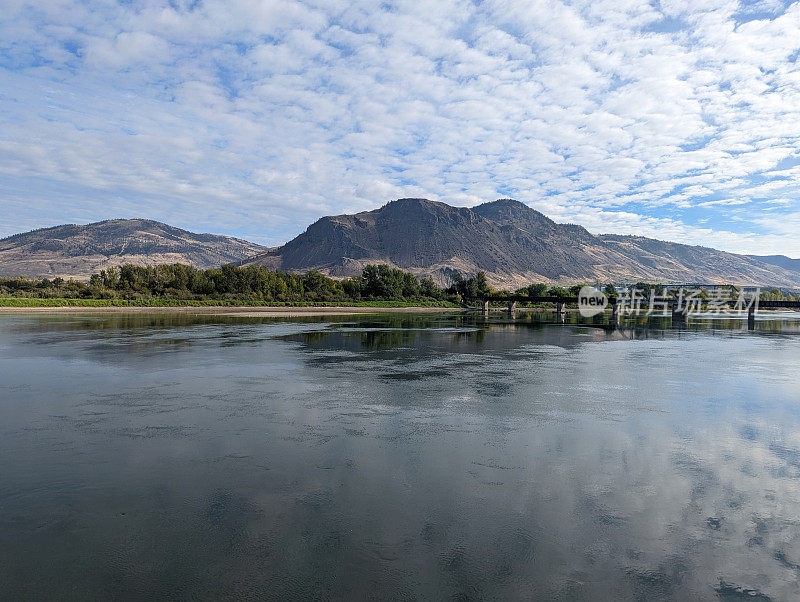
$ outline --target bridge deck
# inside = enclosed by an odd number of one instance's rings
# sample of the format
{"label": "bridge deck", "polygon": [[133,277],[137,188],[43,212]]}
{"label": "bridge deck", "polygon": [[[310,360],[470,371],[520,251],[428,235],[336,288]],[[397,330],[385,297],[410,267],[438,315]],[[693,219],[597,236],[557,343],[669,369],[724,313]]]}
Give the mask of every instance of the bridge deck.
{"label": "bridge deck", "polygon": [[[537,296],[515,295],[501,296],[503,295],[489,295],[487,296],[463,298],[467,302],[499,302],[552,303],[578,304],[578,296],[563,297],[555,296]],[[758,309],[800,309],[800,301],[788,301],[790,300],[770,301],[765,300],[758,302]],[[613,297],[609,299],[609,306],[613,306],[617,303],[617,299]],[[722,302],[728,305],[735,305],[736,301]],[[666,302],[671,306],[676,304],[676,301],[673,300]],[[647,303],[644,299],[642,305],[646,306]]]}

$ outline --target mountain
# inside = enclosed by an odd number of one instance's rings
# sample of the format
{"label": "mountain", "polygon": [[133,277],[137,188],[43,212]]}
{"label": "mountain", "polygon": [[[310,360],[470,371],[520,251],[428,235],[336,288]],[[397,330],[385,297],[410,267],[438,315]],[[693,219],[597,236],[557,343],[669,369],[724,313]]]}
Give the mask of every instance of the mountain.
{"label": "mountain", "polygon": [[800,261],[783,256],[749,256],[635,236],[593,235],[577,224],[559,224],[517,200],[503,199],[466,209],[424,199],[399,199],[375,210],[356,214],[324,217],[309,226],[306,231],[283,246],[271,249],[234,238],[209,234],[197,234],[151,220],[111,220],[85,225],[64,225],[27,232],[0,240],[0,276],[71,277],[84,280],[97,271],[122,264],[188,263],[204,269],[230,263],[263,265],[273,269],[301,272],[315,269],[338,278],[357,274],[369,263],[386,263],[444,283],[455,269],[466,275],[485,270],[489,282],[497,288],[515,288],[535,282],[570,284],[586,281],[620,282],[645,281],[688,283],[733,283],[794,288],[800,286]]}
{"label": "mountain", "polygon": [[265,251],[265,247],[235,238],[209,234],[197,234],[154,221],[141,219],[115,219],[84,225],[63,225],[19,234],[0,240],[0,276],[71,277],[84,280],[100,270],[126,263],[142,265],[180,262],[194,265],[200,268],[217,267],[222,264],[237,262],[249,256]]}
{"label": "mountain", "polygon": [[772,255],[766,256],[748,255],[752,258],[764,263],[777,266],[795,272],[800,272],[800,259],[793,259],[783,255]]}
{"label": "mountain", "polygon": [[693,283],[733,283],[793,287],[800,286],[800,273],[759,259],[698,246],[691,246],[634,236],[605,235],[595,236],[579,225],[557,223],[522,203],[511,199],[503,199],[470,208],[461,208],[424,199],[399,199],[375,210],[355,214],[324,217],[309,226],[305,232],[284,245],[243,261],[242,265],[259,264],[275,269],[302,272],[313,269],[338,277],[358,274],[368,263],[386,263],[422,276],[428,275],[443,283],[454,269],[468,275],[483,270],[492,286],[512,289],[533,282],[570,283],[585,281],[649,281]]}

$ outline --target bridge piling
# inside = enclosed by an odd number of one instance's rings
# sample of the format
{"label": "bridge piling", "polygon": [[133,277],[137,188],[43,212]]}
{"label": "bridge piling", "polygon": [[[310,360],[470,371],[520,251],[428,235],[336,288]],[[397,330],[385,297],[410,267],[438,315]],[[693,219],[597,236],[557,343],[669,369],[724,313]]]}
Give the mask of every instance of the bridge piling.
{"label": "bridge piling", "polygon": [[[499,303],[507,303],[509,311],[513,312],[516,308],[516,302],[535,303],[544,303],[555,304],[557,322],[564,323],[565,303],[579,304],[579,299],[575,297],[516,295],[488,295],[477,297],[463,297],[464,302],[480,302],[484,315],[488,315],[490,300]],[[765,300],[758,302],[758,309],[791,309],[800,310],[800,300]],[[679,309],[677,301],[673,301],[669,303],[672,310],[672,320],[675,325],[685,324],[687,320],[687,306]],[[611,327],[619,327],[621,320],[621,310],[616,298],[612,297],[609,301],[612,310],[611,319]],[[748,308],[748,330],[755,330],[755,317],[756,307],[754,305]],[[728,305],[734,305],[735,301],[730,301]]]}

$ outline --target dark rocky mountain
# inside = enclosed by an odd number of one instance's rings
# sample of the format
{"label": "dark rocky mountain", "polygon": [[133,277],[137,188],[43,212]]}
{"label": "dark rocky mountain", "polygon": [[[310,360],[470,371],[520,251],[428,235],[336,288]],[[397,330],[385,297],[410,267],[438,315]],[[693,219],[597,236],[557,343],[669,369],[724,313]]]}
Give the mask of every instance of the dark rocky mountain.
{"label": "dark rocky mountain", "polygon": [[375,210],[356,214],[325,217],[312,224],[305,232],[281,247],[269,250],[244,261],[242,265],[257,264],[276,269],[302,272],[313,269],[338,277],[358,274],[368,263],[387,263],[421,276],[430,275],[442,283],[454,269],[468,275],[483,270],[494,287],[513,288],[534,282],[571,283],[582,281],[646,281],[710,283],[734,283],[794,287],[800,286],[800,273],[759,259],[698,246],[685,245],[632,236],[606,235],[594,236],[581,226],[557,223],[520,202],[505,198],[467,209],[422,199],[400,199]]}
{"label": "dark rocky mountain", "polygon": [[154,221],[141,219],[117,219],[82,225],[65,225],[42,229],[16,235],[0,240],[0,276],[61,277],[83,279],[100,270],[126,263],[142,265],[181,262],[202,268],[215,267],[225,263],[233,263],[266,250],[265,247],[231,237],[194,233]]}

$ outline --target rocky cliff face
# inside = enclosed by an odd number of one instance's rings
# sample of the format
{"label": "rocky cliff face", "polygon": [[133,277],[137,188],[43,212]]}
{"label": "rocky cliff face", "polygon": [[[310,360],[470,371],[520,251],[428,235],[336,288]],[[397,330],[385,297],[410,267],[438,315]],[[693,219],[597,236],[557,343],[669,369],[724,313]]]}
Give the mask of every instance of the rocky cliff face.
{"label": "rocky cliff face", "polygon": [[16,235],[0,240],[0,276],[61,277],[83,279],[100,270],[126,263],[142,265],[180,262],[204,268],[235,262],[264,251],[265,247],[230,237],[194,233],[151,220],[135,219],[119,219],[84,225],[65,225],[42,229]]}
{"label": "rocky cliff face", "polygon": [[520,202],[504,199],[469,208],[459,208],[423,199],[400,199],[375,210],[356,214],[325,217],[312,224],[305,232],[285,245],[245,260],[242,264],[257,264],[290,271],[318,270],[334,276],[356,275],[367,263],[387,263],[422,276],[430,275],[442,283],[454,269],[469,274],[483,269],[494,286],[510,288],[535,282],[568,283],[597,280],[608,281],[717,282],[800,287],[800,272],[754,258],[696,246],[683,245],[639,237],[610,235],[594,236],[579,225],[557,223]]}

